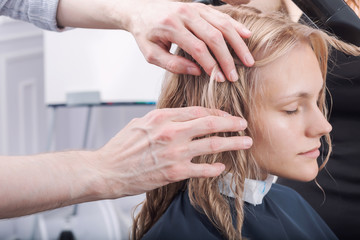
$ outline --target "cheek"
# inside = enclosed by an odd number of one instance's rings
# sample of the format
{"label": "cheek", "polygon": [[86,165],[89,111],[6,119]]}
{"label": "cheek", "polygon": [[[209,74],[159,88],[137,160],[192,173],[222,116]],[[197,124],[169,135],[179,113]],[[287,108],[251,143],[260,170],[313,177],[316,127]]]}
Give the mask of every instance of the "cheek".
{"label": "cheek", "polygon": [[[273,144],[284,139],[289,138],[292,134],[292,128],[288,123],[288,122],[283,120],[279,118],[275,118],[270,116],[266,116],[261,118],[262,120],[257,123],[254,127],[255,131],[255,141],[257,141],[260,143],[271,143]],[[265,121],[263,120],[266,119]]]}
{"label": "cheek", "polygon": [[272,118],[268,116],[268,117],[261,119],[268,119],[265,121],[261,121],[256,124],[258,126],[254,130],[254,144],[253,153],[257,159],[272,158],[289,153],[289,151],[293,151],[296,146],[298,139],[299,135],[297,132],[298,128],[291,123],[290,119]]}
{"label": "cheek", "polygon": [[260,134],[259,138],[274,144],[277,142],[288,141],[295,138],[299,137],[299,132],[301,128],[297,122],[290,116],[282,116],[282,113],[275,113],[265,118],[266,120],[257,125],[259,126],[258,131]]}

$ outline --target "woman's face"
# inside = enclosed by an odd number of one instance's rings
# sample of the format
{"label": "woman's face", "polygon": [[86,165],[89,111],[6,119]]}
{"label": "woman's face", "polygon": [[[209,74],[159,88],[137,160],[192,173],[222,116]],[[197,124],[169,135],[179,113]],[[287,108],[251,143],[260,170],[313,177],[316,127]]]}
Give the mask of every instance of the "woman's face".
{"label": "woman's face", "polygon": [[306,44],[300,44],[287,54],[268,65],[260,69],[260,79],[263,88],[264,96],[258,98],[256,102],[258,111],[254,117],[255,126],[254,143],[252,149],[256,160],[262,170],[278,176],[301,181],[309,181],[315,178],[318,172],[318,165],[316,159],[319,157],[320,139],[323,135],[330,132],[332,128],[321,112],[318,106],[318,99],[324,83],[317,59],[311,48]]}

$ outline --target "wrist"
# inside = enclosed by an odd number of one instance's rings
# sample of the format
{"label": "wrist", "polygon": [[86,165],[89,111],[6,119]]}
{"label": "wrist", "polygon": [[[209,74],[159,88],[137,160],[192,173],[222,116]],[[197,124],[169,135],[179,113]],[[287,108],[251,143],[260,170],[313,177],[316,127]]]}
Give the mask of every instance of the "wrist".
{"label": "wrist", "polygon": [[98,199],[95,200],[109,199],[113,199],[122,197],[126,195],[124,191],[127,185],[124,179],[124,174],[121,170],[126,169],[125,166],[121,165],[121,167],[117,166],[118,163],[123,163],[125,162],[120,160],[121,156],[114,156],[114,153],[103,147],[99,150],[86,152],[83,153],[85,157],[92,176],[90,181],[91,185],[90,186],[91,190],[89,192]]}
{"label": "wrist", "polygon": [[134,15],[136,15],[136,11],[139,7],[137,5],[142,3],[138,3],[140,2],[136,0],[133,0],[129,1],[114,1],[113,4],[106,4],[104,7],[104,19],[105,17],[109,18],[108,21],[112,26],[111,28],[116,29],[120,29],[125,30],[130,32],[132,27]]}
{"label": "wrist", "polygon": [[104,183],[101,173],[99,169],[96,165],[97,159],[98,157],[96,153],[91,151],[76,151],[68,153],[74,156],[68,158],[67,166],[69,175],[67,180],[69,181],[68,186],[71,186],[69,190],[70,200],[69,204],[74,204],[84,202],[92,201],[101,200],[106,198],[105,194]]}

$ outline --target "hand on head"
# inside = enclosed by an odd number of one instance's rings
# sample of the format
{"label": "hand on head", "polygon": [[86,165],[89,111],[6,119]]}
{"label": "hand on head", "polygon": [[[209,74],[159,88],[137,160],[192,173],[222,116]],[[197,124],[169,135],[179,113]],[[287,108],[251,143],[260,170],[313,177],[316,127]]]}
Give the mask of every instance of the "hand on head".
{"label": "hand on head", "polygon": [[[140,48],[148,62],[157,65],[175,73],[198,75],[200,74],[200,70],[197,64],[181,57],[173,55],[169,52],[172,43],[176,44],[190,54],[204,69],[206,73],[210,75],[214,67],[219,64],[222,70],[217,74],[217,81],[225,81],[225,79],[232,81],[237,81],[237,75],[235,68],[234,61],[226,44],[225,40],[229,43],[236,53],[246,66],[252,66],[254,61],[249,51],[242,38],[248,38],[251,34],[244,26],[227,15],[216,10],[209,6],[198,3],[185,3],[160,0],[142,1],[141,6],[134,9],[130,26],[128,30],[133,34]],[[210,50],[215,56],[215,58],[210,54]]]}
{"label": "hand on head", "polygon": [[103,196],[107,198],[115,198],[123,196],[139,194],[157,188],[166,184],[194,177],[211,177],[218,176],[225,168],[222,163],[208,164],[195,164],[190,161],[196,156],[221,152],[249,148],[252,143],[251,138],[238,136],[225,138],[221,137],[213,137],[195,140],[195,138],[217,132],[232,132],[244,130],[247,126],[246,121],[238,117],[234,117],[219,110],[211,110],[200,107],[188,107],[175,109],[159,109],[151,112],[142,118],[133,120],[102,148],[96,152],[98,157],[90,166],[95,166],[95,170],[100,173],[104,181],[103,190],[107,194],[114,194]]}

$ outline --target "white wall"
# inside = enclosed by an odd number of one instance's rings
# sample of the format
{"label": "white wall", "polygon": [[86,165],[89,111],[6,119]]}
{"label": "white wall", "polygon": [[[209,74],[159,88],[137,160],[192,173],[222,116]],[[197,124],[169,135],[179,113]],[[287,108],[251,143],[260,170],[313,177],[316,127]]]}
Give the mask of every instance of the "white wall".
{"label": "white wall", "polygon": [[2,21],[0,28],[0,134],[0,154],[33,154],[40,150],[42,145],[44,145],[43,138],[45,131],[38,126],[45,126],[45,107],[42,105],[44,93],[43,62],[42,31],[30,26],[13,21]]}
{"label": "white wall", "polygon": [[160,91],[162,78],[165,71],[157,66],[147,63],[137,45],[135,40],[130,33],[118,30],[104,30],[74,29],[63,33],[49,32],[45,32],[44,37],[45,61],[46,59],[45,72],[45,95],[46,103],[51,104],[66,103],[66,93],[90,91],[99,91],[100,93],[102,102],[155,102]]}

